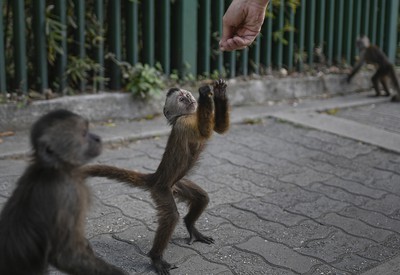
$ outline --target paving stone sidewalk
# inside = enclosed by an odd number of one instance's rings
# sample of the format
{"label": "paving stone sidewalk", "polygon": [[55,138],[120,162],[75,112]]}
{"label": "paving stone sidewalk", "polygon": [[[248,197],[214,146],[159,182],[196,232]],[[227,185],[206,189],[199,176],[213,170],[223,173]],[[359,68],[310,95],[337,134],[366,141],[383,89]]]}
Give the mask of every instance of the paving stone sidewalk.
{"label": "paving stone sidewalk", "polygon": [[[296,107],[284,106],[250,106],[233,110],[234,124],[226,135],[214,135],[202,156],[201,162],[189,177],[210,193],[210,204],[198,222],[199,229],[216,240],[215,244],[207,245],[200,243],[186,245],[187,233],[182,222],[178,224],[165,255],[166,260],[179,266],[170,274],[400,274],[400,144],[397,149],[397,141],[400,137],[400,106],[381,98],[375,99],[357,96],[303,102]],[[99,256],[133,274],[154,274],[146,253],[150,250],[156,225],[154,205],[146,192],[104,179],[89,179],[93,195],[92,207],[87,220],[87,235]],[[156,169],[166,144],[168,128],[161,118],[155,128],[142,126],[150,133],[142,139],[126,134],[127,122],[115,122],[113,126],[97,125],[94,130],[110,142],[96,162],[149,172]],[[19,153],[13,156],[11,148],[0,160],[0,208],[12,192],[15,182],[26,166],[26,158]],[[386,147],[381,148],[364,139],[361,132],[349,138],[336,122],[341,118],[354,125],[371,127],[388,142],[382,140]],[[179,212],[183,218],[187,210],[184,204],[178,204]],[[338,108],[333,116],[320,111]],[[316,123],[311,120],[302,120],[310,116],[323,119]],[[375,111],[374,120],[366,116]],[[55,270],[50,274],[61,274]],[[381,117],[390,117],[390,121]]]}

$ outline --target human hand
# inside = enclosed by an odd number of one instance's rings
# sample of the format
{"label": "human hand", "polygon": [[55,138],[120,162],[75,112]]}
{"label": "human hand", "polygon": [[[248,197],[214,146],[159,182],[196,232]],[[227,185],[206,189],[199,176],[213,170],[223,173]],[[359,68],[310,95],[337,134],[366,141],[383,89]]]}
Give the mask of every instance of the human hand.
{"label": "human hand", "polygon": [[255,39],[259,33],[265,17],[265,11],[269,0],[233,0],[223,18],[223,26],[222,37],[219,44],[221,51],[230,51],[244,48],[250,45]]}

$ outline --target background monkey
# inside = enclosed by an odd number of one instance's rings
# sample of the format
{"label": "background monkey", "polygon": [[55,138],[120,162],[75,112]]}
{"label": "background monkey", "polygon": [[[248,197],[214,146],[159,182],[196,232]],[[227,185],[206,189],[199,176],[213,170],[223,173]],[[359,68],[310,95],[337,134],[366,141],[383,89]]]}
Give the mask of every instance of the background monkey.
{"label": "background monkey", "polygon": [[376,96],[380,96],[379,85],[379,80],[381,83],[385,91],[385,96],[389,96],[390,94],[388,86],[386,81],[386,77],[392,78],[391,79],[397,92],[397,94],[392,97],[392,101],[400,101],[400,88],[393,65],[389,61],[387,57],[377,46],[371,45],[369,39],[365,36],[360,37],[362,38],[357,39],[356,44],[360,51],[360,59],[353,69],[351,73],[347,76],[347,81],[350,82],[352,78],[358,71],[364,63],[372,64],[377,67],[375,74],[371,77],[376,94]]}
{"label": "background monkey", "polygon": [[6,203],[0,215],[0,274],[20,275],[35,274],[45,274],[49,263],[61,270],[71,274],[113,274],[117,275],[125,273],[95,256],[88,241],[84,236],[84,227],[85,211],[89,203],[89,191],[84,182],[84,177],[78,168],[101,153],[101,138],[88,131],[88,122],[78,115],[66,110],[57,110],[49,113],[40,118],[33,126],[31,132],[31,141],[33,152],[31,163],[17,182],[17,186],[12,195]]}
{"label": "background monkey", "polygon": [[199,89],[199,98],[197,102],[190,92],[176,88],[170,89],[167,94],[164,110],[164,114],[172,127],[162,159],[156,171],[150,174],[144,174],[133,171],[105,165],[91,165],[84,168],[87,175],[105,177],[149,190],[155,203],[158,217],[158,224],[152,248],[148,254],[158,274],[169,274],[169,270],[176,267],[163,260],[163,253],[166,248],[178,221],[179,217],[174,197],[187,203],[189,207],[188,213],[184,218],[184,222],[189,233],[189,244],[197,241],[209,244],[214,242],[213,238],[202,235],[195,227],[195,223],[206,207],[209,201],[207,193],[195,183],[184,177],[195,164],[204,148],[213,131],[220,133],[226,132],[229,127],[229,111],[228,100],[226,96],[226,83],[222,79],[214,83],[213,92],[208,86],[204,86]]}

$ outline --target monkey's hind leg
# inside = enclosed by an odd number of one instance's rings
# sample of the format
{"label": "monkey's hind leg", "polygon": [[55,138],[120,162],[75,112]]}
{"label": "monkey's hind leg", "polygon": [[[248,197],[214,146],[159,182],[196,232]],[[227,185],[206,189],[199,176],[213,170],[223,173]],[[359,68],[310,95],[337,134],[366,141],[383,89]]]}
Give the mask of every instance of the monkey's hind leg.
{"label": "monkey's hind leg", "polygon": [[152,248],[148,254],[152,261],[153,265],[156,270],[158,274],[165,275],[170,275],[169,269],[173,269],[178,267],[167,262],[163,258],[163,253],[167,246],[171,238],[173,232],[179,220],[179,214],[177,209],[176,204],[171,191],[168,187],[164,187],[158,188],[157,186],[151,189],[151,194],[154,201],[156,205],[158,220],[158,228],[157,228]]}
{"label": "monkey's hind leg", "polygon": [[379,80],[383,77],[382,72],[379,67],[379,69],[376,72],[372,77],[371,79],[372,81],[375,92],[375,96],[377,97],[380,96],[379,85]]}
{"label": "monkey's hind leg", "polygon": [[390,91],[388,86],[387,83],[386,79],[383,77],[382,77],[380,81],[383,87],[385,92],[384,96],[390,96]]}
{"label": "monkey's hind leg", "polygon": [[397,79],[396,73],[393,67],[391,67],[390,76],[390,77],[392,80],[394,86],[397,93],[393,96],[392,95],[391,101],[394,102],[400,102],[400,88],[399,83]]}
{"label": "monkey's hind leg", "polygon": [[189,233],[189,237],[188,244],[191,244],[196,241],[201,242],[208,244],[214,243],[214,238],[206,236],[199,232],[195,226],[195,223],[200,216],[203,212],[208,204],[209,198],[206,192],[200,187],[193,182],[187,179],[182,179],[176,183],[173,187],[173,193],[178,199],[187,203],[189,207],[188,214],[184,217],[184,221],[186,226]]}

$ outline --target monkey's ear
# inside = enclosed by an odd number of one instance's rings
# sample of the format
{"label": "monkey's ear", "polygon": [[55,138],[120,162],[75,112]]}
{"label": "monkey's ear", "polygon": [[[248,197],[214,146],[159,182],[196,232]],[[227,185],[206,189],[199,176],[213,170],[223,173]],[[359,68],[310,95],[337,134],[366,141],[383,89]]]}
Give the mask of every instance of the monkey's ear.
{"label": "monkey's ear", "polygon": [[168,110],[166,110],[168,109],[164,107],[163,112],[165,117],[169,120],[170,116],[170,114]]}
{"label": "monkey's ear", "polygon": [[56,159],[56,157],[52,149],[48,146],[48,142],[44,140],[39,140],[39,143],[38,141],[36,151],[38,158],[39,158],[46,163],[55,163]]}

